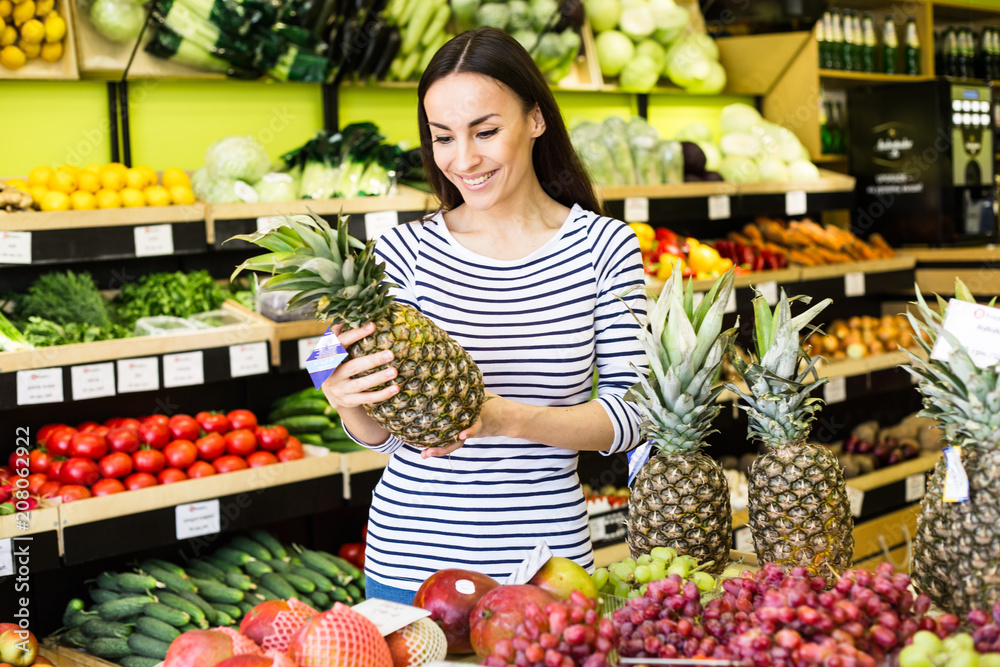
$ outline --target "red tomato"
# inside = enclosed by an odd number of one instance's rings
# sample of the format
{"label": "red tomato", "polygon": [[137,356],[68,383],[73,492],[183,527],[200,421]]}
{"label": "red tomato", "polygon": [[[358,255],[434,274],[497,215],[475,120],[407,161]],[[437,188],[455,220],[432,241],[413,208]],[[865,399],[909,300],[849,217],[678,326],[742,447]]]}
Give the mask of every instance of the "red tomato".
{"label": "red tomato", "polygon": [[112,452],[122,452],[126,454],[130,454],[138,450],[141,444],[137,432],[120,427],[110,430],[105,439],[109,447]]}
{"label": "red tomato", "polygon": [[153,449],[135,451],[132,455],[135,471],[142,473],[157,473],[165,467],[166,463],[166,459],[162,451]]}
{"label": "red tomato", "polygon": [[43,449],[35,449],[30,452],[29,457],[29,469],[31,473],[37,473],[46,474],[48,471],[53,459],[51,455]]}
{"label": "red tomato", "polygon": [[60,479],[62,467],[65,465],[66,460],[63,458],[55,458],[51,463],[47,474],[50,479]]}
{"label": "red tomato", "polygon": [[53,430],[49,433],[45,443],[48,451],[54,456],[69,456],[70,452],[70,448],[73,436],[78,432],[75,428],[68,427],[60,427]]}
{"label": "red tomato", "polygon": [[44,445],[48,435],[58,428],[69,428],[67,425],[59,423],[60,424],[46,424],[39,429],[36,438],[37,442]]}
{"label": "red tomato", "polygon": [[205,461],[213,461],[224,454],[226,450],[226,445],[224,437],[217,433],[209,433],[209,434],[197,440],[195,444],[200,458]]}
{"label": "red tomato", "polygon": [[125,489],[132,490],[158,485],[158,481],[155,476],[146,472],[137,472],[125,478],[124,483]]}
{"label": "red tomato", "polygon": [[286,446],[289,439],[289,435],[287,429],[282,426],[260,426],[255,429],[255,434],[259,447],[264,450],[272,452],[278,451]]}
{"label": "red tomato", "polygon": [[32,495],[37,495],[42,485],[49,481],[47,475],[40,473],[32,474],[27,476],[28,487],[27,488],[28,493]]}
{"label": "red tomato", "polygon": [[105,421],[103,425],[111,429],[118,428],[123,418],[117,417],[113,417],[115,418],[110,418]]}
{"label": "red tomato", "polygon": [[155,423],[167,427],[169,423],[169,419],[166,415],[158,414],[147,416],[138,418],[141,424],[150,423]]}
{"label": "red tomato", "polygon": [[119,421],[117,428],[128,430],[137,433],[141,423],[139,420],[132,418],[124,418]]}
{"label": "red tomato", "polygon": [[199,413],[194,417],[202,429],[207,433],[217,432],[224,435],[232,428],[225,414],[204,411]]}
{"label": "red tomato", "polygon": [[164,449],[162,453],[166,456],[167,465],[173,468],[186,469],[196,461],[198,457],[198,449],[193,443],[185,439],[177,439],[168,444]]}
{"label": "red tomato", "polygon": [[148,421],[141,424],[139,428],[138,434],[140,441],[155,449],[161,449],[166,446],[171,439],[168,427],[164,424]]}
{"label": "red tomato", "polygon": [[86,457],[97,461],[107,454],[108,448],[106,441],[104,437],[93,432],[82,432],[74,435],[70,447],[70,455]]}
{"label": "red tomato", "polygon": [[92,494],[96,497],[110,495],[116,493],[124,492],[126,489],[123,483],[117,479],[111,478],[107,478],[98,481],[91,489]]}
{"label": "red tomato", "polygon": [[260,467],[277,463],[279,461],[273,453],[265,451],[257,451],[246,457],[246,462],[250,468]]}
{"label": "red tomato", "polygon": [[226,415],[232,429],[235,430],[243,429],[254,430],[258,424],[257,419],[253,412],[243,409],[238,409],[230,412]]}
{"label": "red tomato", "polygon": [[287,448],[296,450],[300,452],[304,452],[303,446],[301,442],[296,436],[290,436],[284,446]]}
{"label": "red tomato", "polygon": [[94,421],[86,421],[77,425],[77,430],[84,432],[90,432],[91,430],[100,426],[101,425]]}
{"label": "red tomato", "polygon": [[346,543],[341,546],[338,551],[338,556],[359,568],[364,568],[365,543]]}
{"label": "red tomato", "polygon": [[98,435],[105,438],[110,429],[108,426],[100,425],[89,430],[88,432]]}
{"label": "red tomato", "polygon": [[62,485],[58,480],[50,480],[43,484],[40,488],[37,495],[42,498],[52,498],[57,496],[58,492]]}
{"label": "red tomato", "polygon": [[190,416],[185,414],[177,414],[170,418],[168,425],[169,430],[173,439],[194,441],[200,436],[200,428],[198,422]]}
{"label": "red tomato", "polygon": [[91,492],[84,486],[73,484],[66,484],[59,489],[56,498],[60,499],[64,504],[70,502],[91,497]]}
{"label": "red tomato", "polygon": [[13,471],[18,471],[23,468],[30,468],[29,456],[25,455],[19,456],[16,449],[11,454],[8,460],[8,464]]}
{"label": "red tomato", "polygon": [[188,478],[184,471],[174,468],[166,468],[157,475],[157,478],[160,484],[168,484],[185,480]]}
{"label": "red tomato", "polygon": [[188,468],[186,472],[188,478],[191,479],[199,478],[216,474],[216,471],[212,464],[205,461],[197,461]]}
{"label": "red tomato", "polygon": [[92,485],[100,479],[100,471],[96,462],[88,458],[80,457],[73,457],[64,462],[59,471],[59,479],[63,484],[70,485],[82,485],[88,487]]}
{"label": "red tomato", "polygon": [[255,437],[251,431],[243,429],[241,430],[231,431],[225,435],[225,440],[227,452],[231,455],[240,456],[245,456],[255,451],[257,447],[257,442]]}
{"label": "red tomato", "polygon": [[227,455],[214,460],[213,465],[217,473],[225,473],[239,470],[246,469],[248,466],[245,460],[239,456],[231,455]]}
{"label": "red tomato", "polygon": [[277,452],[276,456],[279,461],[284,462],[302,459],[304,456],[303,452],[298,450],[287,447]]}
{"label": "red tomato", "polygon": [[122,478],[127,476],[133,472],[133,462],[132,458],[129,454],[122,452],[114,452],[102,458],[99,462],[99,467],[102,474],[105,478]]}

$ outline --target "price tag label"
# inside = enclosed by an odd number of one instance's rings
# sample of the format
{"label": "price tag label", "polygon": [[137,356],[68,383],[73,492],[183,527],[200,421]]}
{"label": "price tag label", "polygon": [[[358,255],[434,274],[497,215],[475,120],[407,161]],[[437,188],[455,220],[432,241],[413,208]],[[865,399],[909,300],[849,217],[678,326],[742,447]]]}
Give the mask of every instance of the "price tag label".
{"label": "price tag label", "polygon": [[73,400],[82,400],[116,395],[115,386],[114,365],[113,361],[104,363],[81,365],[71,367],[71,384]]}
{"label": "price tag label", "polygon": [[749,527],[745,526],[734,531],[735,550],[738,551],[749,552],[753,552],[754,548],[751,530]]}
{"label": "price tag label", "polygon": [[543,541],[538,544],[525,559],[518,566],[512,574],[508,577],[504,583],[508,585],[519,584],[526,584],[542,567],[546,563],[551,559],[553,554],[547,544]]}
{"label": "price tag label", "polygon": [[766,281],[757,286],[758,291],[765,297],[767,303],[772,306],[778,303],[779,295],[778,284],[774,281]]}
{"label": "price tag label", "polygon": [[607,533],[603,517],[589,518],[589,528],[592,542],[597,542],[602,541],[607,538]]}
{"label": "price tag label", "polygon": [[246,203],[256,203],[260,200],[258,194],[252,186],[241,180],[237,180],[234,185],[233,191],[240,200]]}
{"label": "price tag label", "polygon": [[218,499],[199,502],[175,506],[175,523],[176,539],[180,540],[219,533],[221,529],[221,521],[220,504]]}
{"label": "price tag label", "polygon": [[31,232],[4,231],[0,233],[0,264],[31,264],[32,260],[32,237]]}
{"label": "price tag label", "polygon": [[824,399],[827,404],[842,402],[846,400],[846,378],[842,377],[837,377],[833,378],[829,378],[828,382],[824,386]]}
{"label": "price tag label", "polygon": [[847,486],[846,488],[849,501],[850,501],[851,513],[856,518],[861,517],[864,498],[864,492],[852,486]]}
{"label": "price tag label", "polygon": [[398,211],[387,211],[368,213],[364,215],[366,240],[378,239],[384,233],[398,224]]}
{"label": "price tag label", "polygon": [[624,214],[625,222],[649,222],[649,199],[645,197],[626,197],[624,201]]}
{"label": "price tag label", "polygon": [[13,562],[13,549],[12,538],[0,539],[0,577],[11,576],[15,574]]}
{"label": "price tag label", "polygon": [[800,190],[790,191],[786,193],[785,211],[788,216],[804,215],[807,211],[807,192]]}
{"label": "price tag label", "polygon": [[247,344],[233,345],[229,347],[230,371],[232,377],[239,377],[263,374],[267,373],[269,369],[269,362],[266,342],[256,342]]}
{"label": "price tag label", "polygon": [[317,335],[316,337],[302,338],[297,341],[299,369],[306,369],[306,361],[321,338]]}
{"label": "price tag label", "polygon": [[170,255],[174,254],[174,248],[172,230],[172,225],[166,224],[134,227],[135,257]]}
{"label": "price tag label", "polygon": [[118,393],[129,393],[145,391],[151,391],[159,389],[159,366],[157,357],[122,359],[117,361]]}
{"label": "price tag label", "polygon": [[17,390],[17,405],[28,405],[52,403],[60,403],[64,401],[62,368],[48,368],[22,371],[18,371],[16,380]]}
{"label": "price tag label", "polygon": [[168,388],[184,386],[199,385],[204,383],[204,375],[203,354],[202,351],[169,354],[163,356],[163,388]]}
{"label": "price tag label", "polygon": [[278,216],[266,216],[256,218],[256,225],[257,231],[263,231],[268,229],[273,226],[277,226],[282,222],[282,218]]}
{"label": "price tag label", "polygon": [[711,220],[718,220],[729,219],[731,216],[731,210],[730,195],[713,195],[708,197],[708,218]]}
{"label": "price tag label", "polygon": [[924,497],[926,490],[926,479],[924,473],[919,473],[908,476],[905,480],[905,502],[910,503],[918,501]]}
{"label": "price tag label", "polygon": [[386,636],[422,618],[429,617],[432,613],[423,609],[391,601],[376,598],[372,598],[356,605],[351,608],[375,624],[382,636]]}
{"label": "price tag label", "polygon": [[866,292],[865,289],[865,274],[862,272],[853,272],[845,274],[844,281],[845,297],[851,297],[864,296]]}
{"label": "price tag label", "polygon": [[731,290],[724,312],[728,314],[729,313],[735,313],[737,310],[737,302],[736,295],[737,291],[735,288]]}
{"label": "price tag label", "polygon": [[[975,364],[980,368],[986,368],[1000,361],[1000,309],[971,303],[951,298],[948,304],[946,315],[943,324],[944,330],[952,334],[966,350]],[[939,336],[932,350],[931,359],[949,361],[953,347],[945,336]]]}

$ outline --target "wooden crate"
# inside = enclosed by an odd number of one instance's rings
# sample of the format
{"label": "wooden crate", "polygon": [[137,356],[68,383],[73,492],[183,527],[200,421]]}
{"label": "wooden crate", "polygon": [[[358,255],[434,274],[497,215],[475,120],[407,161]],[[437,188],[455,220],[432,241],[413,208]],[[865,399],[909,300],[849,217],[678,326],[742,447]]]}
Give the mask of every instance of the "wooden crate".
{"label": "wooden crate", "polygon": [[0,80],[73,80],[79,78],[76,47],[77,38],[71,15],[75,0],[56,0],[55,6],[60,15],[66,21],[66,35],[63,41],[63,56],[56,62],[52,63],[46,62],[38,58],[28,61],[25,66],[13,72],[0,65]]}
{"label": "wooden crate", "polygon": [[582,45],[578,56],[569,72],[565,77],[555,84],[555,88],[561,90],[586,91],[595,91],[601,89],[603,82],[596,53],[596,46],[592,29],[589,23],[589,19],[585,18],[580,33]]}
{"label": "wooden crate", "polygon": [[27,211],[7,214],[0,216],[0,231],[43,231],[61,229],[94,228],[147,225],[166,223],[196,222],[206,219],[206,205],[200,202],[189,205],[180,205],[108,209],[57,211]]}
{"label": "wooden crate", "polygon": [[117,667],[116,664],[102,659],[79,650],[57,645],[54,641],[47,639],[41,645],[39,651],[42,656],[48,659],[57,667]]}

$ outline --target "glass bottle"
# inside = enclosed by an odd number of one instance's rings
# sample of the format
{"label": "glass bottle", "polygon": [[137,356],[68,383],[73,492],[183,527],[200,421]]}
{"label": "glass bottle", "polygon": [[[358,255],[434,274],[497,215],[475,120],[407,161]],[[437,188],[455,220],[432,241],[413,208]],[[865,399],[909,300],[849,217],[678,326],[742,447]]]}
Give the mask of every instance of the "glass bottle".
{"label": "glass bottle", "polygon": [[821,19],[816,22],[814,29],[814,36],[817,42],[818,52],[818,65],[821,69],[825,67],[826,53],[827,47],[825,27],[824,26],[824,21]]}
{"label": "glass bottle", "polygon": [[854,71],[864,71],[863,64],[864,57],[863,56],[865,42],[860,14],[854,11],[851,16],[854,39],[853,52],[853,67]]}
{"label": "glass bottle", "polygon": [[832,13],[832,33],[833,37],[830,43],[830,49],[832,57],[832,69],[843,69],[844,43],[843,27],[840,12],[835,9]]}
{"label": "glass bottle", "polygon": [[854,52],[855,49],[853,23],[850,11],[845,11],[843,15],[842,40],[843,45],[841,58],[843,70],[852,71],[854,68],[855,57]]}
{"label": "glass bottle", "polygon": [[916,22],[914,17],[908,17],[906,27],[906,40],[904,52],[904,73],[911,76],[915,76],[920,75],[921,71],[921,62],[920,64],[921,49]]}
{"label": "glass bottle", "polygon": [[821,53],[822,59],[821,67],[827,69],[835,69],[833,53],[836,46],[834,39],[833,22],[831,11],[825,11],[823,17],[822,23],[823,23],[824,40],[823,44],[826,49]]}
{"label": "glass bottle", "polygon": [[832,137],[831,128],[829,124],[831,115],[830,110],[830,101],[821,98],[819,108],[819,120],[821,136],[821,153],[825,154],[829,154],[833,153]]}
{"label": "glass bottle", "polygon": [[882,54],[883,72],[887,74],[898,74],[898,41],[894,23],[891,15],[886,15],[883,30],[883,39]]}
{"label": "glass bottle", "polygon": [[833,133],[832,148],[834,154],[844,154],[846,151],[846,122],[842,103],[838,100],[833,106]]}
{"label": "glass bottle", "polygon": [[872,73],[876,71],[876,54],[877,42],[874,25],[873,18],[870,13],[865,13],[862,24],[863,41],[861,70],[867,73]]}
{"label": "glass bottle", "polygon": [[958,75],[958,35],[955,29],[949,26],[945,32],[945,41],[943,59],[943,68],[941,73],[946,76],[955,77]]}

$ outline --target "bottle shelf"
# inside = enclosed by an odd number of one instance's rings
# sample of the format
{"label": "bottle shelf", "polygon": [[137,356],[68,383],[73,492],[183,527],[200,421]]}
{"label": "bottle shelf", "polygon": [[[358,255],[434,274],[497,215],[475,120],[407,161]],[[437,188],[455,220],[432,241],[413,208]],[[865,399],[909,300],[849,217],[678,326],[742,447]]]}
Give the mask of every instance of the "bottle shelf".
{"label": "bottle shelf", "polygon": [[935,77],[928,75],[918,75],[914,76],[902,74],[868,73],[830,69],[820,69],[819,72],[821,79],[838,80],[866,83],[899,83],[931,80]]}

